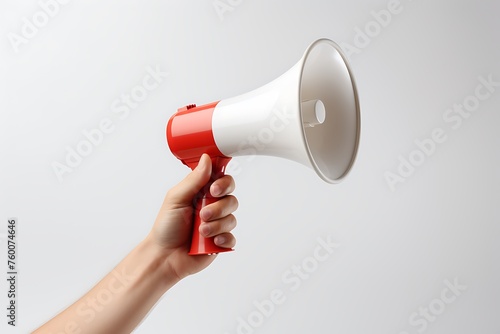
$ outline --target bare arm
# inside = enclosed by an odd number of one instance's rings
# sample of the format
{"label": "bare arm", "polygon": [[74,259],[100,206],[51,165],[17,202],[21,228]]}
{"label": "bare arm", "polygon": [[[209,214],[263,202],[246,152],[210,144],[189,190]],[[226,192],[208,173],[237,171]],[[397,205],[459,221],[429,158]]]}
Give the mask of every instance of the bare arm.
{"label": "bare arm", "polygon": [[[192,203],[193,198],[208,181],[211,173],[211,162],[205,154],[201,159],[198,167],[181,182],[167,193],[152,230],[147,237],[124,258],[113,271],[106,276],[84,296],[34,332],[35,334],[84,333],[130,333],[140,322],[165,292],[182,279],[207,267],[217,257],[205,255],[188,256],[193,214]],[[228,194],[234,190],[234,181],[229,175],[215,181],[211,188],[211,194],[222,199],[204,208],[200,214],[204,221],[199,230],[206,236],[216,236],[215,241],[219,246],[231,248],[235,243],[234,237],[230,232],[236,225],[236,220],[232,214],[238,206],[236,198]],[[222,192],[216,193],[217,188]]]}

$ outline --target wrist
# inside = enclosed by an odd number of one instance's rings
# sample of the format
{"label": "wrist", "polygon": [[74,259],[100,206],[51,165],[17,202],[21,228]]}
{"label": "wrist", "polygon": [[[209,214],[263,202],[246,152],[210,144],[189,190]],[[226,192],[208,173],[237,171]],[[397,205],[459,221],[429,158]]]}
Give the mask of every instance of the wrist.
{"label": "wrist", "polygon": [[140,253],[145,265],[144,267],[143,274],[153,281],[158,287],[162,293],[164,293],[181,279],[173,269],[169,261],[172,252],[160,246],[148,235],[137,247],[138,253]]}

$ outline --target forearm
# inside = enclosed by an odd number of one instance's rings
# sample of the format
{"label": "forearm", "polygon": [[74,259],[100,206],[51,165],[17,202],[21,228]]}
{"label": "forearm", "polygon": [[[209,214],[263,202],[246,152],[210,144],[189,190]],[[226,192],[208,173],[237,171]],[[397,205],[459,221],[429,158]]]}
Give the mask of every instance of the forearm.
{"label": "forearm", "polygon": [[[217,256],[202,255],[194,256],[188,255],[192,232],[193,199],[210,180],[212,163],[208,155],[204,154],[200,159],[200,164],[183,180],[168,192],[149,235],[117,265],[118,266],[85,295],[65,310],[34,332],[36,334],[112,334],[130,333],[141,321],[164,293],[181,279],[205,269]],[[221,190],[211,196],[221,198],[203,209],[200,215],[204,212],[204,237],[213,237],[218,246],[228,248],[235,247],[235,238],[230,232],[236,225],[236,220],[232,213],[236,210],[238,203],[235,197],[229,194],[234,190],[234,180],[229,176],[225,176],[213,182],[212,187]]]}
{"label": "forearm", "polygon": [[178,281],[177,276],[171,271],[167,262],[167,255],[146,238],[123,259],[114,270],[105,277],[84,296],[54,318],[33,333],[39,334],[72,333],[130,333],[140,322],[163,294]]}

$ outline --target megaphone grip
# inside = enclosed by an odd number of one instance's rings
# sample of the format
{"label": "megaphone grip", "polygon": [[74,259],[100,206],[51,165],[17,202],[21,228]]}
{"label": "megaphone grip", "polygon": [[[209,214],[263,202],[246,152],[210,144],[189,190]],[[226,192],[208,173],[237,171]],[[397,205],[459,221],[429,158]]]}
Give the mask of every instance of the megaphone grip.
{"label": "megaphone grip", "polygon": [[216,157],[211,159],[212,161],[212,173],[210,181],[203,187],[194,200],[194,215],[193,230],[190,250],[189,255],[217,254],[218,253],[231,251],[234,249],[220,247],[215,244],[214,237],[205,238],[199,231],[199,228],[202,222],[199,214],[202,208],[219,200],[219,198],[213,197],[210,193],[210,185],[216,180],[224,176],[224,171],[227,164],[231,158],[223,157]]}

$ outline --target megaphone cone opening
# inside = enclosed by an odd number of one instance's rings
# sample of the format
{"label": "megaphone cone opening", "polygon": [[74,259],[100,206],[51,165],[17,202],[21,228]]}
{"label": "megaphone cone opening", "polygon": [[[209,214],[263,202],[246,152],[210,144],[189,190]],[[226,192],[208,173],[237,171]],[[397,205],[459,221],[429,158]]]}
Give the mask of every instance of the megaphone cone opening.
{"label": "megaphone cone opening", "polygon": [[[320,39],[310,45],[300,62],[301,66],[299,96],[301,103],[301,117],[304,142],[311,165],[322,179],[330,183],[338,183],[348,174],[356,158],[359,143],[360,129],[360,112],[358,95],[353,75],[346,58],[337,44],[327,39]],[[318,116],[315,111],[312,117],[311,101],[321,101],[325,111],[323,122],[319,122],[311,126],[311,119]]]}
{"label": "megaphone cone opening", "polygon": [[337,44],[329,40],[321,39],[311,44],[303,56],[292,68],[276,79],[261,87],[241,95],[222,100],[215,106],[212,121],[213,136],[217,147],[224,156],[230,157],[250,155],[264,155],[284,158],[298,162],[315,170],[322,179],[329,183],[338,183],[346,176],[354,162],[359,142],[360,120],[359,104],[355,83],[346,60]]}

